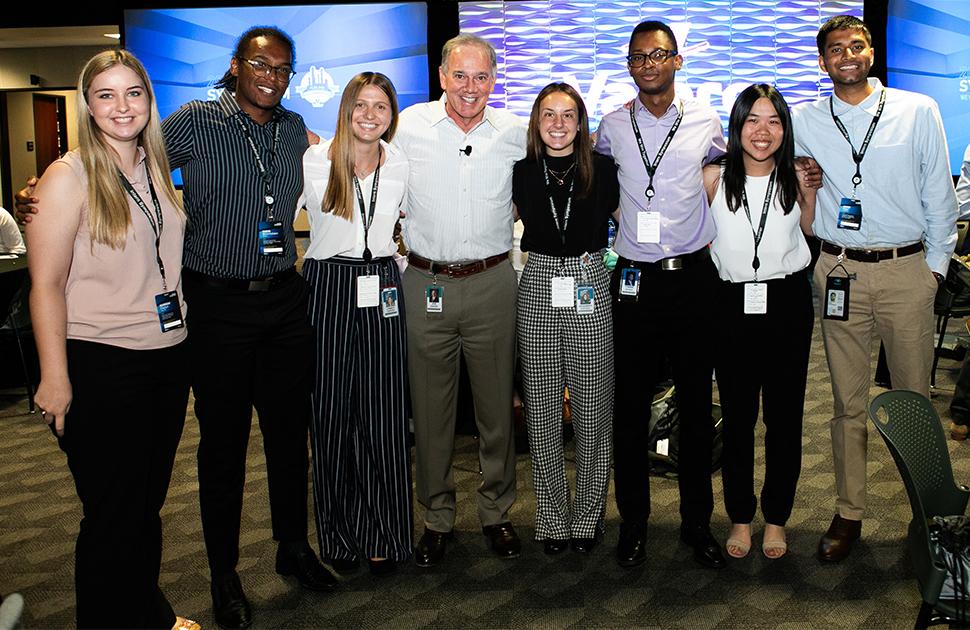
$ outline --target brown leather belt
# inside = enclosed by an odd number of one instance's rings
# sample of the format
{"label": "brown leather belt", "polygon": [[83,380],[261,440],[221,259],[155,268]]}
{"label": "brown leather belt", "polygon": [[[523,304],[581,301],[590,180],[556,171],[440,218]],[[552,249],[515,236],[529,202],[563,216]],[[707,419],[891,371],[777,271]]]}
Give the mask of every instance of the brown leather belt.
{"label": "brown leather belt", "polygon": [[851,249],[842,247],[826,241],[822,241],[821,251],[829,254],[838,256],[844,254],[845,258],[859,262],[873,263],[894,258],[900,258],[914,254],[923,251],[924,247],[922,242],[918,242],[898,248],[882,249]]}
{"label": "brown leather belt", "polygon": [[408,256],[409,263],[419,269],[429,272],[433,275],[446,275],[450,278],[460,278],[470,276],[486,270],[508,260],[509,251],[480,260],[458,263],[436,262],[410,252]]}

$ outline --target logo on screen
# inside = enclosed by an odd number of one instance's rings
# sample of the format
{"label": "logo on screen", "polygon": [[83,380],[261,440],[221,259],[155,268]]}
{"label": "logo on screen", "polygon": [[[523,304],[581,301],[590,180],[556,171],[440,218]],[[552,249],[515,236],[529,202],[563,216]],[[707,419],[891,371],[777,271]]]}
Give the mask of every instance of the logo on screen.
{"label": "logo on screen", "polygon": [[324,68],[311,65],[308,71],[304,74],[296,91],[301,97],[315,108],[320,108],[339,93],[340,88],[334,81],[332,77]]}

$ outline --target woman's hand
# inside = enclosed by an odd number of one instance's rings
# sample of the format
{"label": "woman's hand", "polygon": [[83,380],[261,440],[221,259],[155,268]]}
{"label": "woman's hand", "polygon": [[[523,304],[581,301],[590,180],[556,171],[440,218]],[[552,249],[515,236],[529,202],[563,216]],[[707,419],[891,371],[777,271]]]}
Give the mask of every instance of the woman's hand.
{"label": "woman's hand", "polygon": [[53,425],[58,436],[64,436],[65,417],[70,408],[73,396],[71,382],[66,378],[42,378],[34,397],[35,402],[40,409],[43,418],[48,425]]}

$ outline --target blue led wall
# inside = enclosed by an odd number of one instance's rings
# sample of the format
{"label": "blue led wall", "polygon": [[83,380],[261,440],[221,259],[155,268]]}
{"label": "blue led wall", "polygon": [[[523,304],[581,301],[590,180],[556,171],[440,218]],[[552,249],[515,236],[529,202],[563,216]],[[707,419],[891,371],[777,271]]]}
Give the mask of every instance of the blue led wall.
{"label": "blue led wall", "polygon": [[830,1],[808,0],[771,1],[759,0],[654,0],[599,2],[592,0],[547,0],[515,2],[460,2],[461,30],[477,34],[491,41],[498,51],[499,75],[492,103],[527,117],[536,93],[552,80],[571,83],[584,97],[594,129],[601,117],[635,97],[637,91],[628,73],[625,60],[630,34],[639,21],[655,19],[668,23],[676,34],[685,63],[678,75],[678,94],[708,103],[720,112],[726,129],[727,117],[736,95],[751,83],[764,82],[776,85],[791,105],[828,93],[832,87],[826,75],[819,70],[815,37],[820,25],[833,16],[846,13],[862,17],[863,0]]}

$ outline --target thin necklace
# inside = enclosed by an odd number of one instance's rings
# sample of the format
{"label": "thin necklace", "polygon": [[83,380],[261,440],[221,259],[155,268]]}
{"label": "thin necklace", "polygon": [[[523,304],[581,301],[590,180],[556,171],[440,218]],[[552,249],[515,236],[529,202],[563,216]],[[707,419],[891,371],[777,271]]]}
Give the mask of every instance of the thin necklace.
{"label": "thin necklace", "polygon": [[552,169],[547,166],[546,169],[560,187],[565,186],[565,181],[567,177],[575,165],[575,161],[566,169],[562,171],[556,171]]}

